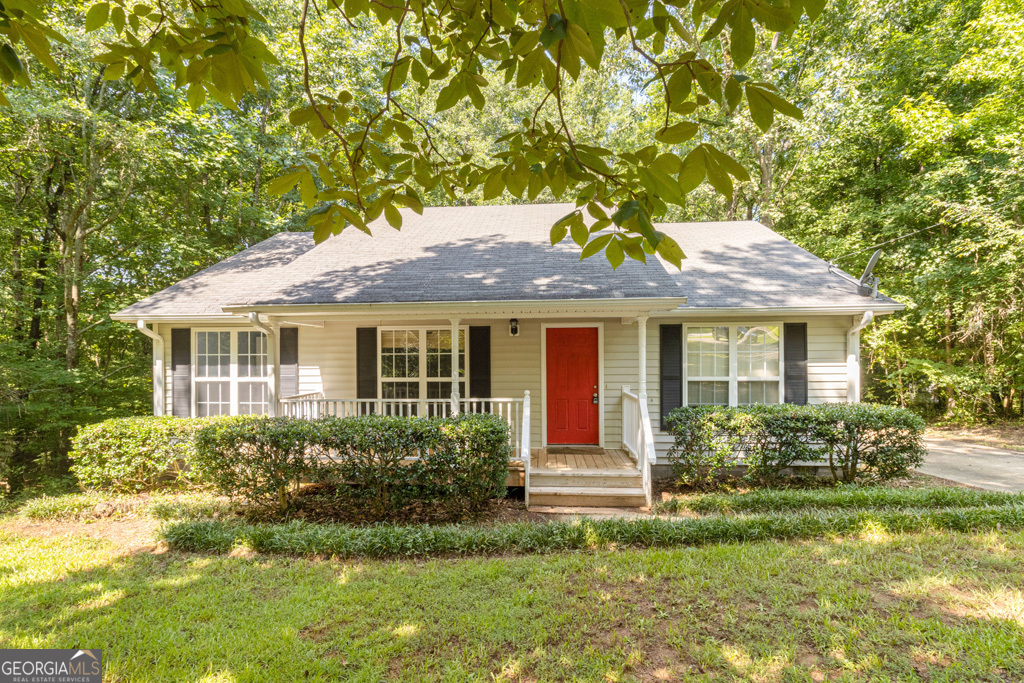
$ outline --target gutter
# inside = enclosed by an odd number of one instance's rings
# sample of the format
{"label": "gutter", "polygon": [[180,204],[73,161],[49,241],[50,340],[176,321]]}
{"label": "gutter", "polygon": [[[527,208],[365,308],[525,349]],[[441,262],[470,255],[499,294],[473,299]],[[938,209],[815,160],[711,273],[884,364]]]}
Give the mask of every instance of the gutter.
{"label": "gutter", "polygon": [[164,348],[164,341],[161,335],[148,328],[145,319],[136,319],[136,326],[139,331],[152,340],[153,352],[153,415],[162,416],[165,412],[164,374],[163,370]]}
{"label": "gutter", "polygon": [[862,314],[860,321],[854,324],[847,332],[847,379],[848,383],[847,402],[860,402],[861,380],[860,347],[860,332],[873,322],[875,312],[868,310]]}

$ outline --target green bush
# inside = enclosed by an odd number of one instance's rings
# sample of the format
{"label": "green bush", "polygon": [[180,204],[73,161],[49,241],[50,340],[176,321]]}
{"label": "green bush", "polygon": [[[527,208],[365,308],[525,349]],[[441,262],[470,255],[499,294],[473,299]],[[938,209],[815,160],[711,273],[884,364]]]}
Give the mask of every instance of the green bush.
{"label": "green bush", "polygon": [[390,519],[413,502],[440,506],[452,514],[476,511],[487,500],[504,494],[510,454],[507,422],[496,416],[467,414],[449,418],[417,418],[382,416],[331,418],[309,421],[284,418],[237,418],[206,427],[197,434],[194,464],[200,476],[226,495],[240,496],[252,504],[285,512],[293,505],[299,482],[305,480],[328,485],[334,502],[363,509],[369,519]]}
{"label": "green bush", "polygon": [[165,525],[159,533],[172,549],[191,552],[227,552],[238,545],[266,553],[382,558],[439,555],[469,555],[511,553],[538,553],[623,547],[663,547],[732,542],[779,540],[856,533],[868,530],[901,533],[929,530],[970,531],[1024,528],[1024,505],[1008,505],[999,507],[944,509],[936,510],[815,512],[802,514],[770,514],[741,517],[718,516],[684,520],[644,519],[585,520],[576,522],[514,523],[483,526],[394,526],[382,525],[363,527],[295,521],[284,524],[250,524],[215,521],[180,522]]}
{"label": "green bush", "polygon": [[698,406],[676,409],[666,418],[666,422],[674,437],[674,444],[668,455],[674,477],[681,485],[702,489],[710,488],[716,485],[738,461],[737,448],[739,441],[738,430],[731,424],[736,414],[711,406]]}
{"label": "green bush", "polygon": [[208,483],[224,495],[240,497],[257,506],[275,507],[281,511],[288,510],[293,492],[298,488],[302,479],[309,476],[316,456],[316,445],[321,438],[322,425],[310,421],[285,418],[271,418],[259,416],[237,416],[208,425],[196,432],[195,451],[191,463],[199,478]]}
{"label": "green bush", "polygon": [[854,403],[850,404],[825,404],[813,407],[820,417],[815,430],[815,439],[824,446],[827,460],[834,479],[838,481],[851,482],[864,475],[883,481],[908,475],[909,471],[923,462],[926,451],[923,441],[924,420],[910,411],[898,407],[875,404]]}
{"label": "green bush", "polygon": [[83,486],[92,489],[106,489],[123,492],[136,492],[153,489],[166,484],[187,483],[193,478],[183,465],[191,461],[195,453],[194,436],[198,429],[221,418],[189,419],[147,416],[109,419],[99,423],[81,427],[72,442],[71,469]]}
{"label": "green bush", "polygon": [[1016,494],[947,487],[906,489],[888,488],[876,486],[843,485],[835,488],[807,490],[797,489],[767,489],[735,494],[708,494],[675,498],[655,503],[654,513],[672,513],[686,510],[702,514],[741,514],[790,511],[812,509],[917,509],[1014,505],[1024,505],[1024,494]]}
{"label": "green bush", "polygon": [[732,408],[713,406],[686,407],[677,409],[668,416],[667,423],[676,440],[668,456],[679,483],[697,488],[710,488],[734,465],[746,465],[745,479],[753,484],[766,485],[774,483],[795,463],[827,463],[835,481],[850,482],[863,479],[884,481],[905,475],[922,462],[925,451],[923,443],[924,421],[909,411],[891,406],[857,403],[833,403],[818,405],[758,405]]}

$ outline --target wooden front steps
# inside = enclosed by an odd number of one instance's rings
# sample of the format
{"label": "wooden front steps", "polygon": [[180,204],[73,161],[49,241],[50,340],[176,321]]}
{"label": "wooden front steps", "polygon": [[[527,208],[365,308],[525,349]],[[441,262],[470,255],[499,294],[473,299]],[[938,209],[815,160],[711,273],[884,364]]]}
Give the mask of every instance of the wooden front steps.
{"label": "wooden front steps", "polygon": [[635,508],[647,505],[642,485],[642,476],[633,460],[623,451],[594,448],[565,448],[540,449],[535,459],[536,464],[531,466],[530,483],[530,506],[621,508]]}

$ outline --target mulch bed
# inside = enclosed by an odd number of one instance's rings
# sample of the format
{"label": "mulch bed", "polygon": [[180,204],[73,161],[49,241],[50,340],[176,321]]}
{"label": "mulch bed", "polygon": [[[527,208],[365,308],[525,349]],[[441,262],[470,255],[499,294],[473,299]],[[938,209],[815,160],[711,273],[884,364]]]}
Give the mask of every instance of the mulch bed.
{"label": "mulch bed", "polygon": [[483,525],[525,521],[545,521],[545,516],[527,511],[520,490],[510,489],[507,498],[488,501],[481,510],[459,513],[425,502],[417,502],[395,512],[386,519],[371,516],[367,510],[355,507],[345,498],[334,495],[333,486],[328,484],[310,484],[302,487],[295,499],[289,517],[318,522],[335,522],[351,524],[369,524],[382,522],[405,525],[410,524],[466,522]]}

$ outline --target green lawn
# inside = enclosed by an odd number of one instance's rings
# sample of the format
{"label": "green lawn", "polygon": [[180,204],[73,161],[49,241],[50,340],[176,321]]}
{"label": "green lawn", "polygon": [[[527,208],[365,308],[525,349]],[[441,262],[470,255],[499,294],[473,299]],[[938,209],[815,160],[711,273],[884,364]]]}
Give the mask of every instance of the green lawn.
{"label": "green lawn", "polygon": [[0,533],[0,647],[103,647],[110,680],[296,681],[639,680],[898,680],[907,681],[1020,680],[1024,675],[1024,532],[863,534],[856,537],[785,543],[769,542],[661,550],[574,552],[555,555],[409,561],[328,561],[275,556],[190,555],[177,553],[117,555],[112,544],[82,539],[33,539]]}

